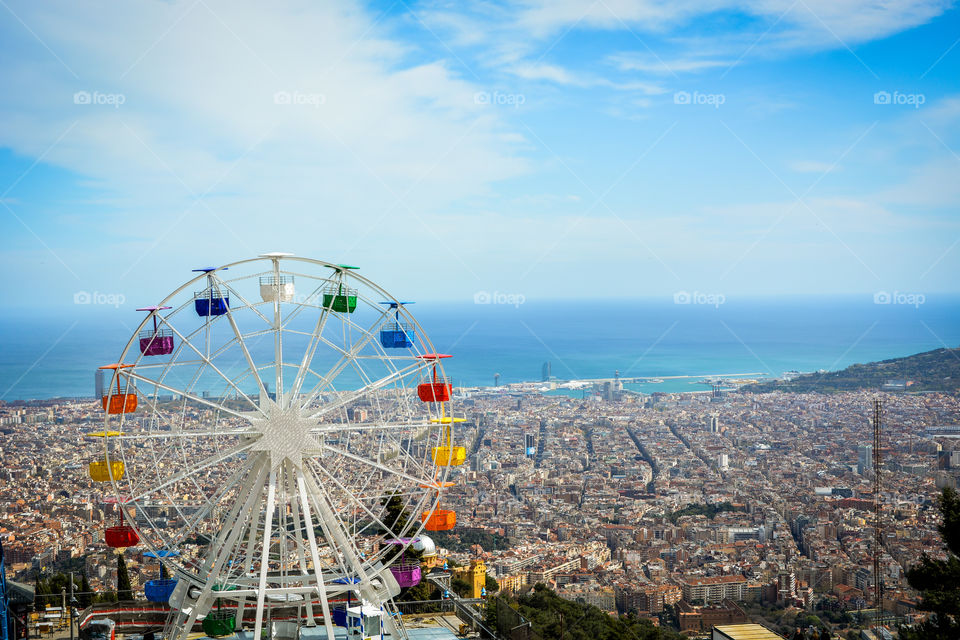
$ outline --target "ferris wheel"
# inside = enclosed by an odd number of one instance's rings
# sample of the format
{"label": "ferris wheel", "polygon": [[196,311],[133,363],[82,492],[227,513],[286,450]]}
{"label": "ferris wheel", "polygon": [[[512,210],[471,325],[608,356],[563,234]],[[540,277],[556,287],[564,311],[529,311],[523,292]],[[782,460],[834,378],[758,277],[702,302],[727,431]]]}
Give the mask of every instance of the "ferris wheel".
{"label": "ferris wheel", "polygon": [[406,547],[433,548],[423,532],[453,529],[457,514],[440,506],[450,469],[465,462],[465,448],[455,445],[451,382],[443,375],[443,359],[403,303],[350,267],[276,252],[218,267],[198,269],[196,276],[155,305],[137,310],[147,314],[115,364],[101,366],[111,374],[103,393],[104,429],[93,434],[103,445],[89,469],[92,480],[111,484],[122,520],[104,533],[109,547],[147,546],[146,556],[162,564],[161,576],[145,584],[146,598],[171,605],[165,638],[186,638],[198,623],[209,636],[226,636],[244,627],[258,639],[269,624],[319,627],[333,640],[336,626],[360,625],[365,638],[385,633],[403,638],[402,624],[391,602],[402,588],[420,581],[420,567],[401,560]]}

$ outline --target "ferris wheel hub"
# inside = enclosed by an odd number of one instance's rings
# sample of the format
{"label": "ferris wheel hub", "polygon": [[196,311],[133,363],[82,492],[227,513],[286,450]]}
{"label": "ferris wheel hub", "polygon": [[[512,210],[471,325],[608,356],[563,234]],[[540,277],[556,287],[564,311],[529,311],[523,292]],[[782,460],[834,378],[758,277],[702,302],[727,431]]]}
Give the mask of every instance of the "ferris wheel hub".
{"label": "ferris wheel hub", "polygon": [[311,431],[318,426],[317,420],[304,416],[298,406],[284,407],[269,399],[263,399],[261,403],[259,414],[250,418],[252,430],[260,434],[252,446],[250,451],[262,451],[268,453],[271,459],[271,467],[275,467],[288,460],[296,466],[300,467],[304,452],[310,452],[319,448],[317,437]]}

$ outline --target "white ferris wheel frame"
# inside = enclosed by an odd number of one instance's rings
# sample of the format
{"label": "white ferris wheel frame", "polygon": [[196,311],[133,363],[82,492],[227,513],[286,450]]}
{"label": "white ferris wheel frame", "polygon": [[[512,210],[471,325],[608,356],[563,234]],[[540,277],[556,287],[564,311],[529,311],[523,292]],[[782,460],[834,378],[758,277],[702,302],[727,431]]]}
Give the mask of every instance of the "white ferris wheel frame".
{"label": "white ferris wheel frame", "polygon": [[[443,378],[443,367],[432,344],[404,304],[376,284],[343,265],[285,254],[267,254],[202,272],[165,297],[156,307],[172,306],[170,313],[151,312],[139,325],[118,359],[130,367],[115,369],[106,395],[136,393],[149,419],[126,432],[131,414],[105,415],[103,444],[105,461],[120,460],[129,472],[111,482],[125,520],[141,532],[142,543],[155,552],[180,547],[213,519],[222,524],[197,567],[157,554],[180,583],[170,603],[179,605],[168,621],[168,638],[184,638],[227,592],[242,622],[248,598],[256,601],[254,637],[260,637],[266,612],[299,601],[306,607],[308,625],[318,621],[312,604],[317,600],[328,639],[334,639],[329,602],[349,591],[374,604],[387,606],[395,590],[386,544],[374,553],[365,554],[358,539],[363,535],[405,547],[425,528],[423,517],[437,510],[450,467],[433,465],[429,455],[419,462],[403,450],[395,434],[417,433],[427,450],[450,441],[453,422],[450,402],[422,404],[423,421],[397,420],[358,424],[333,419],[354,402],[378,398],[381,391],[413,392],[416,380],[425,372]],[[171,320],[194,311],[194,295],[188,295],[199,283],[231,299],[222,315],[201,317],[201,325],[191,330],[181,329]],[[319,303],[325,288],[334,285],[357,290],[357,310],[375,308],[380,312],[370,327],[354,322],[354,313],[339,313]],[[175,337],[176,348],[166,361],[139,352],[138,337],[156,320]],[[373,494],[377,477],[395,479],[394,491],[410,514],[407,524],[397,533],[384,520],[384,492]],[[415,343],[395,356],[376,342],[379,330],[390,320],[407,323]],[[166,535],[160,518],[151,514],[151,498],[158,496],[183,524],[175,538]],[[319,283],[300,303],[282,299],[280,277]],[[242,294],[242,282],[273,276],[276,293],[272,301]],[[205,494],[199,482],[201,473],[233,463],[232,472],[214,493]],[[357,343],[338,345],[323,335],[334,313],[347,331],[363,336]],[[217,412],[212,428],[182,429],[188,407]],[[308,342],[299,364],[284,362],[284,334],[305,336]],[[257,366],[248,341],[273,336],[274,359]],[[191,482],[204,501],[187,509],[166,491],[183,485]],[[222,370],[218,358],[237,347],[247,371],[238,377]],[[188,460],[184,441],[195,443],[208,438],[216,451],[199,461]],[[221,396],[209,397],[195,389],[204,373],[215,375],[224,386]],[[358,432],[358,438],[380,438],[375,457],[349,448],[349,437]],[[290,328],[290,322],[306,310],[320,310],[311,334]],[[320,347],[339,353],[333,366],[319,373],[311,368]],[[197,367],[185,389],[167,380],[173,366]],[[177,422],[161,410],[160,391],[176,396],[182,413]],[[359,389],[337,390],[333,382],[350,367],[363,383]],[[171,451],[180,454],[183,470],[163,479],[160,464]],[[134,482],[144,463],[135,455],[148,446],[155,468],[148,481]],[[270,327],[244,333],[236,317],[244,311]],[[224,279],[221,273],[265,261],[271,268]],[[362,359],[387,367],[388,375],[373,379],[365,375]],[[224,344],[212,343],[213,324],[233,333]],[[352,501],[352,522],[336,511],[345,496]],[[275,393],[272,399],[261,374],[272,370]],[[384,441],[403,467],[382,459]],[[283,369],[297,365],[297,373],[288,388]],[[316,267],[332,270],[326,277],[300,272]],[[342,466],[330,470],[322,461],[331,454]],[[227,421],[241,422],[242,428],[218,428]],[[398,629],[388,614],[384,622],[395,635]],[[241,387],[255,381],[257,393],[248,393]],[[318,381],[306,391],[303,386],[310,375]],[[136,385],[152,387],[152,394],[142,394]],[[298,267],[297,271],[281,270],[281,263]],[[224,438],[237,442],[232,447],[221,447]],[[341,433],[347,433],[348,446],[340,446]],[[197,360],[176,361],[185,352]],[[350,486],[360,474],[366,483]],[[358,532],[358,521],[370,521]],[[337,433],[336,445],[326,439]],[[232,563],[243,561],[241,572]],[[369,490],[374,497],[356,495]]]}

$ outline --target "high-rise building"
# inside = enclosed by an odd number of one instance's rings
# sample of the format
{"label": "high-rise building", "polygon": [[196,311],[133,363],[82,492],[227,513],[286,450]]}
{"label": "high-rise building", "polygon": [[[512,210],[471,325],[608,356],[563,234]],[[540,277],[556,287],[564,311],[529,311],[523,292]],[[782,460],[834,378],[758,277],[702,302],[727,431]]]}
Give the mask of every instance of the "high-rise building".
{"label": "high-rise building", "polygon": [[960,450],[946,450],[938,452],[938,469],[943,470],[960,469]]}
{"label": "high-rise building", "polygon": [[728,454],[724,453],[720,453],[717,460],[718,466],[721,471],[729,470],[729,459]]}
{"label": "high-rise building", "polygon": [[719,433],[720,430],[719,425],[719,420],[717,415],[711,415],[709,419],[709,433]]}
{"label": "high-rise building", "polygon": [[858,453],[857,472],[862,475],[873,471],[873,449],[872,445],[860,445],[857,449]]}
{"label": "high-rise building", "polygon": [[778,598],[778,602],[788,601],[796,596],[796,581],[795,574],[790,571],[781,571],[778,575],[777,580]]}
{"label": "high-rise building", "polygon": [[542,381],[546,381],[550,380],[551,376],[551,363],[548,361],[543,363],[541,373]]}
{"label": "high-rise building", "polygon": [[529,433],[525,435],[525,453],[526,457],[534,457],[536,453],[536,444],[534,435]]}
{"label": "high-rise building", "polygon": [[105,370],[97,369],[95,373],[95,397],[99,399],[105,395],[104,391],[105,385],[104,380],[104,376]]}

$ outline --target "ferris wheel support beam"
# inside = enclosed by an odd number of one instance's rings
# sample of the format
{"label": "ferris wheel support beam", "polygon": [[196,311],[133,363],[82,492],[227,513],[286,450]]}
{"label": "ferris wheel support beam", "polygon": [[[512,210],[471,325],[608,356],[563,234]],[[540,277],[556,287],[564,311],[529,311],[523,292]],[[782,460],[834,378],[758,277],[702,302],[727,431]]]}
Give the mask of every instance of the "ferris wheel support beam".
{"label": "ferris wheel support beam", "polygon": [[[195,513],[191,519],[186,521],[186,525],[184,530],[170,546],[176,548],[188,537],[194,533],[199,523],[209,515],[224,496],[237,485],[237,481],[248,468],[240,467],[229,478],[214,495],[207,499],[207,503]],[[242,490],[240,495],[243,495]]]}
{"label": "ferris wheel support beam", "polygon": [[272,535],[272,522],[275,505],[276,475],[276,469],[271,467],[267,489],[267,501],[264,516],[264,533],[262,543],[262,551],[255,623],[253,638],[261,638],[263,622],[264,600],[266,593],[266,582],[269,569],[269,554]]}
{"label": "ferris wheel support beam", "polygon": [[299,468],[297,468],[295,482],[302,507],[304,520],[315,578],[323,615],[324,624],[328,640],[335,640],[335,634],[332,623],[326,588],[322,573],[322,568],[319,558],[319,552],[316,541],[310,505],[302,472]]}
{"label": "ferris wheel support beam", "polygon": [[329,497],[324,487],[316,481],[311,474],[302,474],[311,491],[307,494],[312,497],[320,519],[320,523],[324,530],[325,534],[329,531],[332,538],[331,542],[335,542],[341,553],[345,556],[351,568],[356,574],[362,584],[368,583],[369,579],[363,568],[363,563],[356,549],[344,533],[343,528],[329,502]]}
{"label": "ferris wheel support beam", "polygon": [[205,616],[209,610],[209,597],[234,544],[242,532],[246,529],[245,523],[248,521],[255,524],[254,507],[261,497],[263,481],[267,467],[264,457],[260,457],[254,464],[255,473],[251,473],[245,483],[243,488],[247,496],[246,500],[237,502],[226,519],[215,541],[211,542],[210,548],[217,550],[206,557],[201,572],[206,578],[200,594],[191,608],[184,624],[180,625],[184,612],[171,613],[175,620],[175,628],[179,638],[187,638],[202,612]]}
{"label": "ferris wheel support beam", "polygon": [[[302,529],[303,523],[301,516],[300,502],[298,498],[294,474],[292,472],[290,464],[287,460],[284,464],[284,478],[287,488],[287,493],[292,510],[292,519],[294,526],[299,567],[302,575],[309,575],[303,544],[304,533]],[[316,619],[314,615],[312,598],[306,598],[306,608],[307,618],[311,627],[316,626]]]}

